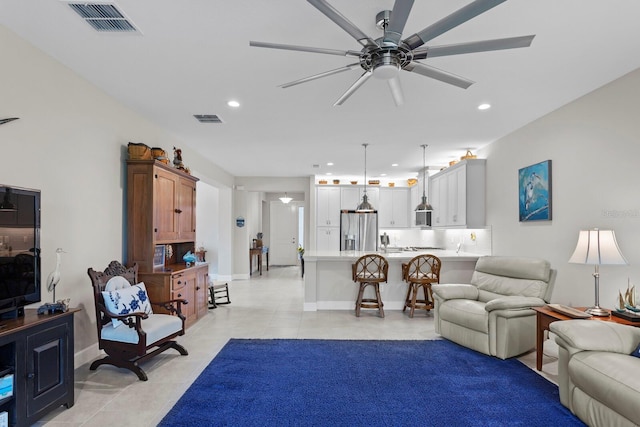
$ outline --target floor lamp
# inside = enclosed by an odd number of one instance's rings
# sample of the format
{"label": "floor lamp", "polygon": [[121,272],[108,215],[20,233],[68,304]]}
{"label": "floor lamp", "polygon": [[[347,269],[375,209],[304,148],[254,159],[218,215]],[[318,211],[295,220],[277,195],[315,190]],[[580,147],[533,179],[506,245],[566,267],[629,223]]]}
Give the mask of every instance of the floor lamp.
{"label": "floor lamp", "polygon": [[588,313],[595,316],[610,316],[609,311],[599,306],[599,265],[616,265],[629,264],[621,253],[616,240],[614,230],[605,230],[593,229],[591,230],[581,230],[575,250],[569,261],[571,263],[595,265],[595,270],[593,274],[595,283],[595,305],[585,310]]}

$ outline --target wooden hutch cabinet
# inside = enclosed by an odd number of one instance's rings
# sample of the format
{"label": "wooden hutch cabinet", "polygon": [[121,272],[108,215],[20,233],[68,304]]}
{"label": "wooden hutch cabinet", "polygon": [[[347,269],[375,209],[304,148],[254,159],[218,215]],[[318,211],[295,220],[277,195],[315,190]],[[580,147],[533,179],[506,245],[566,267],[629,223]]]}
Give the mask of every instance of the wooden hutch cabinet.
{"label": "wooden hutch cabinet", "polygon": [[[181,257],[188,251],[195,252],[196,216],[196,177],[154,160],[128,160],[127,165],[127,264],[139,263],[139,279],[145,282],[151,301],[164,301],[175,298],[185,298],[189,303],[183,307],[183,312],[187,318],[187,325],[191,325],[200,317],[207,313],[207,285],[208,265],[201,263],[187,268]],[[155,263],[156,249],[168,255],[170,249],[171,256],[157,258]]]}

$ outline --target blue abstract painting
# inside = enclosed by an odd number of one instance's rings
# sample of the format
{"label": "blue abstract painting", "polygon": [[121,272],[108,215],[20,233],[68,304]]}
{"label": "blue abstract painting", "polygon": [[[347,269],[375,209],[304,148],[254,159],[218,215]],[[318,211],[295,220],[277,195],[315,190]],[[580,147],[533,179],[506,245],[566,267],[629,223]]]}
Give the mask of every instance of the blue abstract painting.
{"label": "blue abstract painting", "polygon": [[551,159],[519,169],[518,179],[519,183],[519,220],[522,222],[530,221],[547,220],[552,220],[551,170]]}

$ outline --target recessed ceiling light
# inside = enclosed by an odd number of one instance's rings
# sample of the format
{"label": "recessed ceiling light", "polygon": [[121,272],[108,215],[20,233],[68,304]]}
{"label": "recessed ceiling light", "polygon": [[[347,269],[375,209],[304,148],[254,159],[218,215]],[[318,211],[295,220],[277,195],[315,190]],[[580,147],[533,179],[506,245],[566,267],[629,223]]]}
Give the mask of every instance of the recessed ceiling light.
{"label": "recessed ceiling light", "polygon": [[381,175],[380,173],[380,176],[384,176],[383,177],[388,175],[386,173],[382,173]]}
{"label": "recessed ceiling light", "polygon": [[329,162],[328,161],[327,166],[332,166],[335,164],[333,162]]}
{"label": "recessed ceiling light", "polygon": [[491,108],[491,105],[487,103],[482,103],[484,104],[480,104],[478,107],[479,110],[486,110]]}
{"label": "recessed ceiling light", "polygon": [[333,173],[330,172],[326,173],[326,175],[333,175],[331,174]]}
{"label": "recessed ceiling light", "polygon": [[231,100],[227,102],[227,104],[228,106],[234,108],[238,108],[240,105],[239,101]]}
{"label": "recessed ceiling light", "polygon": [[390,166],[395,167],[399,166],[398,165],[397,163],[394,163]]}

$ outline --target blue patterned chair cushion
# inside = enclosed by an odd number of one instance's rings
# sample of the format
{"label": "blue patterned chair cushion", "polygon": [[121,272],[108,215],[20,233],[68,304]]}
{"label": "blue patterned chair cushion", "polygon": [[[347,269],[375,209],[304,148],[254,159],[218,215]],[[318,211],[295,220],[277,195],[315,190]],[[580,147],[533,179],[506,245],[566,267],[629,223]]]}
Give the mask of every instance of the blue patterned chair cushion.
{"label": "blue patterned chair cushion", "polygon": [[[112,313],[120,315],[128,314],[133,312],[151,314],[153,313],[144,283],[141,282],[133,286],[122,276],[118,276],[109,280],[105,286],[105,291],[102,292],[106,308]],[[122,325],[121,321],[116,319],[112,319],[113,329]]]}

